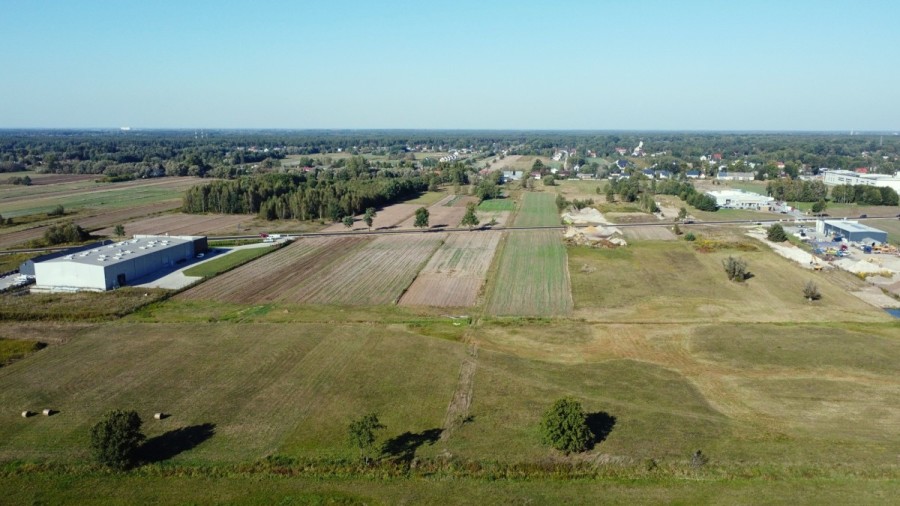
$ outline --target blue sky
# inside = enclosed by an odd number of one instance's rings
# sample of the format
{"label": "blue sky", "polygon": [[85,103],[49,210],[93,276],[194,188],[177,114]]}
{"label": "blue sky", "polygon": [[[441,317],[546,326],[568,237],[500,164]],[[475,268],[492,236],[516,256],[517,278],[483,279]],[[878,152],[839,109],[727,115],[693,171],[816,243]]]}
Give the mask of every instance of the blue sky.
{"label": "blue sky", "polygon": [[900,66],[896,62],[900,39],[900,2],[891,1],[541,1],[259,1],[74,1],[0,0],[0,128],[36,127],[233,128],[421,128],[751,130],[900,130]]}

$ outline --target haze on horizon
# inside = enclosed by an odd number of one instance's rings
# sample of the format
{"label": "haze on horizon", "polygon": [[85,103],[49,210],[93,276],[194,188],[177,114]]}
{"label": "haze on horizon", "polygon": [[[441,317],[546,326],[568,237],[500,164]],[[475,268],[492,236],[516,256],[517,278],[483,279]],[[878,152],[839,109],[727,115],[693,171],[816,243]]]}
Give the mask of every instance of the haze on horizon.
{"label": "haze on horizon", "polygon": [[0,128],[81,128],[130,126],[134,128],[417,129],[896,131],[900,128],[900,70],[891,57],[900,40],[894,21],[900,18],[900,3],[885,0],[817,2],[810,0],[790,2],[641,1],[612,3],[566,0],[555,2],[454,2],[437,5],[408,1],[266,2],[72,2],[52,5],[13,0],[4,3],[0,27],[8,42],[0,47]]}

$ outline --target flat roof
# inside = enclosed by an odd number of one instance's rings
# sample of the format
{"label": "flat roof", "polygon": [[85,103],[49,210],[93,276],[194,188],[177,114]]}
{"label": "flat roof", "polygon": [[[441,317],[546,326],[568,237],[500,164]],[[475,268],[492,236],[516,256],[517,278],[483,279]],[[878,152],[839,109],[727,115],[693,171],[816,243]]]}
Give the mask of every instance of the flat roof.
{"label": "flat roof", "polygon": [[47,260],[39,263],[68,263],[103,266],[113,265],[168,249],[180,245],[192,242],[192,240],[184,237],[154,236],[142,236],[135,238],[73,253]]}
{"label": "flat roof", "polygon": [[825,224],[849,232],[869,232],[886,233],[886,232],[854,221],[834,220],[825,220]]}

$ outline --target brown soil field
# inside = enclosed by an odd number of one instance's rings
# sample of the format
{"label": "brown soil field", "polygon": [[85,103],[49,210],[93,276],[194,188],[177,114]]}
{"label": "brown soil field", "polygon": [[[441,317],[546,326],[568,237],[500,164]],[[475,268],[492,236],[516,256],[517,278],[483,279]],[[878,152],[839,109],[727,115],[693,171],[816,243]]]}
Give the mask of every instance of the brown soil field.
{"label": "brown soil field", "polygon": [[[448,195],[436,203],[428,207],[429,215],[429,228],[458,228],[466,210],[465,207],[469,202],[478,202],[474,197],[462,196]],[[415,216],[414,214],[399,224],[397,228],[404,229],[414,229]]]}
{"label": "brown soil field", "polygon": [[179,295],[180,299],[210,299],[227,302],[244,303],[254,303],[274,300],[280,293],[289,291],[295,286],[301,284],[310,272],[316,272],[341,259],[345,256],[371,242],[371,237],[315,237],[300,240],[266,256],[264,262],[252,262],[214,278]]}
{"label": "brown soil field", "polygon": [[445,234],[405,234],[376,237],[320,237],[304,239],[267,256],[264,262],[253,262],[215,278],[179,296],[188,299],[212,299],[221,301],[243,303],[259,303],[275,301],[320,304],[369,305],[395,303],[445,238]]}
{"label": "brown soil field", "polygon": [[[199,235],[219,235],[236,234],[247,230],[243,225],[253,220],[254,215],[235,215],[213,214],[202,215],[184,214],[179,213],[150,217],[124,223],[126,235],[142,234]],[[107,227],[96,232],[96,234],[109,236],[114,234],[114,227]],[[241,230],[238,229],[238,225],[242,225]]]}
{"label": "brown soil field", "polygon": [[479,220],[480,225],[486,225],[493,219],[497,222],[495,226],[506,226],[512,213],[509,211],[477,211],[476,214]]}
{"label": "brown soil field", "polygon": [[400,300],[400,305],[417,306],[458,307],[470,307],[476,305],[477,299],[501,236],[501,232],[472,232],[451,234],[447,240],[434,255]]}
{"label": "brown soil field", "polygon": [[[399,228],[398,224],[402,222],[414,214],[416,209],[420,207],[412,204],[394,204],[378,211],[373,221],[373,230],[384,229],[392,229]],[[341,223],[335,223],[322,230],[325,232],[341,232],[349,230]],[[355,223],[351,230],[368,230],[366,224],[362,221],[363,215],[361,214],[355,217]]]}
{"label": "brown soil field", "polygon": [[[180,199],[149,204],[128,209],[121,209],[109,210],[100,214],[80,218],[56,220],[62,222],[72,220],[86,230],[91,231],[103,227],[107,227],[126,222],[127,220],[172,210],[180,207],[182,203]],[[28,241],[42,237],[49,225],[42,226],[0,234],[0,248],[7,249],[19,246]],[[127,228],[126,232],[131,233]]]}
{"label": "brown soil field", "polygon": [[622,231],[626,238],[630,240],[676,240],[677,236],[673,233],[669,227],[659,226],[643,226],[639,227],[622,227]]}

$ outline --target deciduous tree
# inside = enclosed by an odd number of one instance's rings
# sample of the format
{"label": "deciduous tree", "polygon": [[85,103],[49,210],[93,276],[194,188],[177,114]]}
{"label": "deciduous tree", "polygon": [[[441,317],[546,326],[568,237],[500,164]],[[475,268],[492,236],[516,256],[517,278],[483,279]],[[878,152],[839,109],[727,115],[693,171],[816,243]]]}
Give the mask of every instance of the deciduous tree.
{"label": "deciduous tree", "polygon": [[594,435],[587,424],[587,418],[580,402],[572,397],[565,397],[556,401],[553,405],[543,416],[540,428],[543,442],[567,454],[573,452],[581,452],[589,449],[594,439]]}
{"label": "deciduous tree", "polygon": [[92,427],[90,435],[91,449],[96,459],[102,464],[115,469],[126,469],[135,464],[137,452],[145,438],[141,430],[142,421],[136,411],[114,410],[106,413],[100,421]]}

